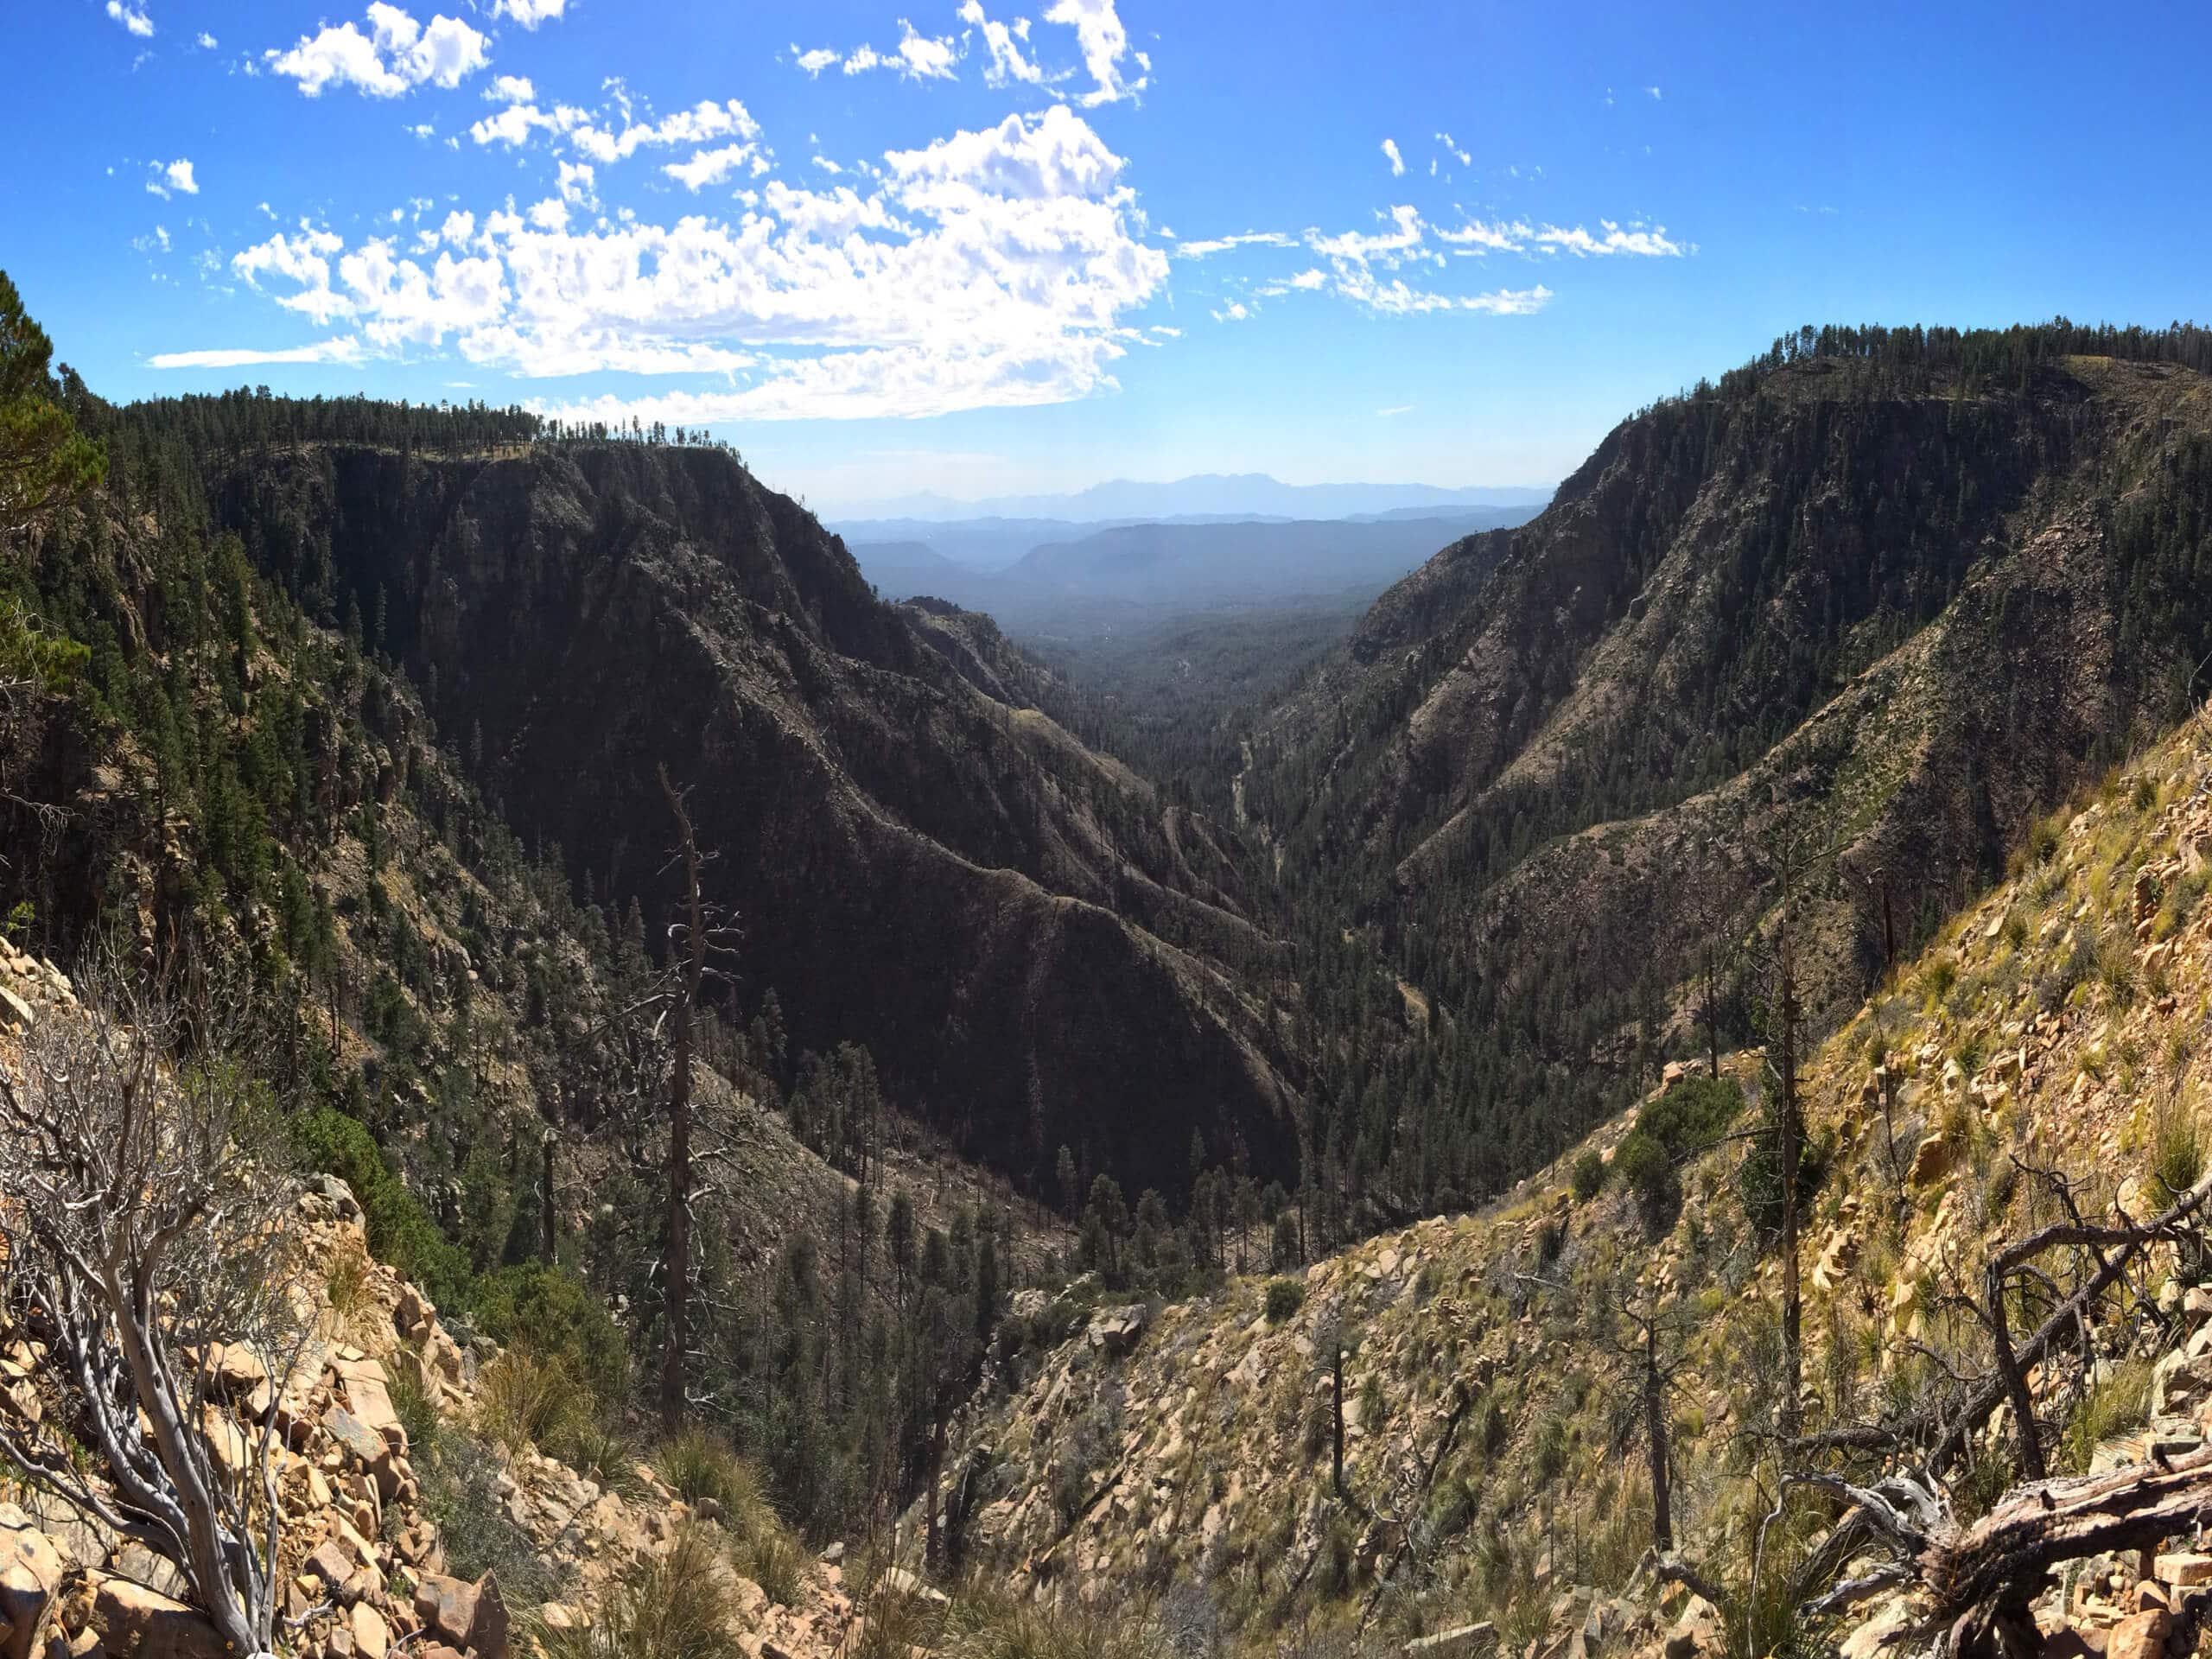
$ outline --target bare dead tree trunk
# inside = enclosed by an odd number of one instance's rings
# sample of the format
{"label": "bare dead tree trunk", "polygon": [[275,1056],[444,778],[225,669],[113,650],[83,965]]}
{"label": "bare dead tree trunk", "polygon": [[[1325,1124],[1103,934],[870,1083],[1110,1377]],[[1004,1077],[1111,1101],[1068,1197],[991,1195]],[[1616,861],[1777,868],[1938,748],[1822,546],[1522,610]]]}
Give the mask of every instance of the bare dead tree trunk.
{"label": "bare dead tree trunk", "polygon": [[673,1434],[681,1425],[685,1406],[684,1369],[689,1338],[690,1151],[695,1012],[703,972],[706,942],[700,883],[700,853],[683,796],[674,787],[663,764],[658,779],[679,831],[679,851],[685,879],[685,948],[674,1035],[674,1053],[670,1090],[670,1133],[666,1228],[667,1273],[666,1324],[660,1392],[660,1412],[664,1431]]}
{"label": "bare dead tree trunk", "polygon": [[557,1228],[556,1210],[557,1131],[549,1124],[542,1129],[540,1186],[541,1226],[541,1250],[543,1258],[549,1266],[557,1262]]}
{"label": "bare dead tree trunk", "polygon": [[1649,1475],[1654,1509],[1653,1537],[1655,1547],[1663,1555],[1671,1553],[1674,1544],[1671,1510],[1669,1456],[1664,1399],[1664,1382],[1658,1353],[1658,1325],[1656,1317],[1644,1325],[1643,1405]]}
{"label": "bare dead tree trunk", "polygon": [[1340,1500],[1347,1497],[1344,1471],[1344,1349],[1340,1336],[1332,1343],[1332,1482],[1334,1493]]}
{"label": "bare dead tree trunk", "polygon": [[1782,1194],[1782,1339],[1783,1373],[1780,1428],[1786,1441],[1796,1440],[1802,1428],[1802,1300],[1799,1259],[1798,1173],[1801,1156],[1802,1128],[1797,1086],[1796,1029],[1798,1018],[1794,920],[1789,912],[1790,895],[1785,891],[1780,942],[1781,1057],[1778,1110]]}
{"label": "bare dead tree trunk", "polygon": [[1990,1262],[1986,1276],[1988,1317],[1997,1371],[2007,1401],[2013,1413],[2021,1472],[2028,1480],[2043,1480],[2047,1474],[2031,1397],[2024,1373],[2015,1355],[2011,1338],[2005,1297],[2008,1271],[2001,1257]]}
{"label": "bare dead tree trunk", "polygon": [[1707,1039],[1709,1076],[1716,1081],[1719,1078],[1718,1027],[1718,991],[1714,944],[1708,935],[1702,945],[1702,1011]]}
{"label": "bare dead tree trunk", "polygon": [[[245,1020],[210,994],[196,1023],[155,995],[137,996],[111,962],[86,971],[118,1000],[109,1010],[43,1014],[0,1076],[0,1167],[8,1170],[9,1203],[0,1208],[8,1320],[45,1332],[63,1412],[0,1421],[0,1459],[26,1481],[173,1563],[230,1649],[243,1656],[270,1653],[283,1595],[280,1413],[252,1426],[226,1421],[210,1355],[220,1345],[244,1351],[276,1386],[290,1377],[311,1330],[302,1306],[303,1262],[290,1214],[296,1193],[271,1147],[256,1143],[220,1065],[185,1065],[185,1053],[252,1060],[227,1048],[215,1020]],[[104,1466],[105,1483],[88,1478],[86,1454]]]}

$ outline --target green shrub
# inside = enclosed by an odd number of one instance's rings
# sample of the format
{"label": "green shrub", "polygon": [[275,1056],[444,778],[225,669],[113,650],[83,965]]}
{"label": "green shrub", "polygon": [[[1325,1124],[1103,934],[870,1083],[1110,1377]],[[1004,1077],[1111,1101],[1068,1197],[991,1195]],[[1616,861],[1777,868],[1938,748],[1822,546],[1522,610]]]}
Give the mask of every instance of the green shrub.
{"label": "green shrub", "polygon": [[509,1514],[501,1489],[505,1462],[477,1437],[448,1425],[438,1433],[429,1447],[410,1446],[412,1465],[421,1484],[420,1510],[436,1525],[448,1572],[470,1580],[493,1571],[511,1603],[536,1604],[556,1593],[558,1587],[540,1559],[531,1538]]}
{"label": "green shrub", "polygon": [[1302,1307],[1306,1292],[1302,1280],[1279,1278],[1268,1282],[1265,1300],[1266,1317],[1270,1323],[1279,1324],[1296,1315]]}
{"label": "green shrub", "polygon": [[656,1460],[662,1475],[677,1496],[697,1510],[711,1503],[719,1511],[724,1525],[741,1537],[777,1523],[755,1471],[724,1441],[708,1430],[695,1427],[679,1433],[659,1446]]}
{"label": "green shrub", "polygon": [[1538,1424],[1532,1459],[1532,1476],[1540,1487],[1550,1484],[1564,1471],[1568,1452],[1567,1427],[1557,1415],[1548,1415]]}
{"label": "green shrub", "polygon": [[804,1549],[779,1525],[756,1525],[738,1540],[735,1565],[741,1573],[758,1585],[772,1603],[786,1606],[797,1605],[802,1594],[808,1557]]}
{"label": "green shrub", "polygon": [[2037,864],[2047,862],[2057,851],[2060,844],[2060,827],[2055,817],[2044,817],[2036,821],[2030,829],[2028,849],[2031,859]]}
{"label": "green shrub", "polygon": [[2113,1008],[2124,1008],[2133,1005],[2140,985],[2131,942],[2123,936],[2116,936],[2100,949],[2096,960],[2096,973]]}
{"label": "green shrub", "polygon": [[1671,1226],[1682,1202],[1681,1185],[1675,1161],[1658,1138],[1645,1132],[1640,1124],[1622,1141],[1613,1160],[1613,1173],[1634,1194],[1646,1231],[1656,1238]]}
{"label": "green shrub", "polygon": [[606,1491],[626,1497],[636,1495],[640,1485],[636,1472],[638,1449],[620,1427],[604,1417],[591,1417],[578,1425],[556,1454],[580,1475]]}
{"label": "green shrub", "polygon": [[1577,1202],[1586,1203],[1602,1191],[1608,1173],[1604,1159],[1595,1149],[1586,1149],[1575,1159],[1571,1175],[1573,1193]]}
{"label": "green shrub", "polygon": [[627,1396],[630,1379],[629,1353],[624,1334],[599,1295],[569,1270],[535,1262],[499,1269],[476,1281],[474,1310],[476,1327],[502,1346],[524,1346],[543,1358],[561,1362],[589,1392],[594,1408],[617,1405]]}
{"label": "green shrub", "polygon": [[1682,1077],[1638,1112],[1636,1128],[1651,1135],[1678,1161],[1716,1142],[1743,1109],[1744,1099],[1740,1086],[1732,1079],[1700,1075]]}
{"label": "green shrub", "polygon": [[1958,969],[1956,961],[1948,955],[1935,958],[1922,972],[1920,987],[1924,1004],[1931,1008],[1942,1004],[1957,982]]}
{"label": "green shrub", "polygon": [[346,1181],[363,1209],[372,1253],[416,1284],[441,1307],[453,1313],[470,1306],[474,1284],[467,1257],[443,1233],[383,1156],[365,1125],[326,1105],[295,1121],[292,1135],[303,1162]]}

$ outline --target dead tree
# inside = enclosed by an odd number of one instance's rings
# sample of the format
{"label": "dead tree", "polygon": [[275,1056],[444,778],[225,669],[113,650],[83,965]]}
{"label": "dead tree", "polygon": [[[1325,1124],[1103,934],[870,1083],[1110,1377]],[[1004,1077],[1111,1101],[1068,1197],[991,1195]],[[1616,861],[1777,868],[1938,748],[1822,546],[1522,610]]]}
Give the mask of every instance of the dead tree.
{"label": "dead tree", "polygon": [[1652,1286],[1615,1286],[1608,1297],[1615,1328],[1600,1338],[1630,1387],[1618,1395],[1614,1440],[1618,1448],[1639,1433],[1643,1440],[1654,1510],[1652,1544],[1661,1558],[1670,1555],[1675,1547],[1668,1402],[1681,1365],[1680,1347],[1689,1318],[1679,1301],[1665,1306]]}
{"label": "dead tree", "polygon": [[1795,1440],[1802,1428],[1802,1353],[1797,1179],[1803,1141],[1802,1107],[1798,1094],[1797,1045],[1801,1018],[1793,872],[1785,868],[1775,938],[1777,984],[1778,1057],[1775,1109],[1781,1190],[1782,1337],[1783,1374],[1779,1428],[1786,1440]]}
{"label": "dead tree", "polygon": [[[1791,1476],[1786,1484],[1815,1485],[1847,1502],[1845,1514],[1799,1578],[1808,1613],[1833,1614],[1885,1589],[1916,1585],[1934,1606],[1922,1635],[1942,1634],[1948,1651],[1967,1659],[2001,1653],[2013,1659],[2040,1650],[2029,1609],[2054,1566],[2082,1556],[2146,1548],[2212,1518],[2212,1448],[2098,1476],[2054,1481],[2044,1477],[2048,1466],[2029,1380],[2038,1365],[2065,1357],[2069,1338],[2084,1344],[2075,1364],[2088,1370],[2087,1337],[2101,1304],[2152,1245],[2201,1241],[2212,1184],[2209,1174],[2154,1218],[2088,1220],[2064,1179],[2050,1171],[2027,1171],[2045,1183],[2064,1217],[1995,1250],[1982,1272],[1982,1304],[1967,1304],[1988,1336],[1992,1357],[1986,1375],[1962,1376],[1927,1416],[1888,1425],[1859,1425],[1796,1443],[1801,1456],[1839,1450],[1925,1455],[1866,1486],[1818,1472]],[[1955,1526],[1942,1478],[2000,1406],[2012,1410],[2019,1466],[2028,1478],[1971,1529]],[[2021,1280],[2044,1298],[2049,1311],[2024,1340],[2013,1340],[2009,1305]],[[1843,1562],[1872,1544],[1885,1548],[1889,1558],[1870,1573],[1813,1594]],[[2074,1252],[2073,1289],[2037,1263],[2055,1251]]]}
{"label": "dead tree", "polygon": [[700,878],[702,857],[683,795],[673,786],[664,764],[658,768],[659,782],[678,830],[677,856],[683,868],[685,891],[679,986],[675,1008],[673,1055],[670,1080],[665,1245],[668,1264],[660,1409],[664,1432],[673,1435],[680,1427],[685,1406],[685,1363],[689,1342],[690,1242],[694,1027],[707,946]]}
{"label": "dead tree", "polygon": [[1731,973],[1739,926],[1741,894],[1722,864],[1719,852],[1712,842],[1701,837],[1691,850],[1683,873],[1688,918],[1695,937],[1697,1022],[1702,1027],[1709,1075],[1716,1080],[1719,1075],[1721,1006],[1724,978]]}
{"label": "dead tree", "polygon": [[39,1421],[0,1416],[0,1457],[28,1481],[174,1564],[233,1653],[264,1656],[272,1648],[283,1588],[276,1567],[284,1512],[276,1485],[283,1457],[277,1412],[241,1427],[221,1399],[246,1373],[279,1390],[291,1376],[313,1325],[291,1216],[297,1192],[276,1160],[255,1145],[245,1110],[251,1074],[215,1033],[162,999],[132,995],[118,982],[99,1012],[44,1011],[0,1068],[0,1166],[8,1172],[0,1227],[7,1262],[6,1317],[17,1332],[44,1344],[66,1408]]}
{"label": "dead tree", "polygon": [[2186,1454],[2105,1473],[2021,1485],[1969,1529],[1958,1526],[1942,1486],[1912,1471],[1891,1476],[1874,1485],[1859,1486],[1837,1477],[1806,1473],[1789,1477],[1789,1484],[1815,1487],[1847,1502],[1845,1519],[1813,1560],[1827,1567],[1872,1548],[1885,1557],[1868,1570],[1807,1602],[1805,1611],[1815,1617],[1840,1613],[1879,1593],[1916,1586],[1927,1597],[1927,1610],[1916,1625],[1898,1633],[1902,1641],[1936,1637],[1954,1659],[2036,1659],[2044,1645],[2030,1610],[2056,1568],[2068,1561],[2124,1551],[2154,1549],[2166,1539],[2212,1522],[2212,1446]]}

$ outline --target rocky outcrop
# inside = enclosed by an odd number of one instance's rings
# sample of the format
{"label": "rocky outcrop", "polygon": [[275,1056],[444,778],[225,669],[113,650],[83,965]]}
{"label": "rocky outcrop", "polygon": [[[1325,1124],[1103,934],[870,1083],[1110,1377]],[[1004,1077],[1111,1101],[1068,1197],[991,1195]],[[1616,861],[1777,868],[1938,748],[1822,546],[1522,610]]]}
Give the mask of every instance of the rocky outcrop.
{"label": "rocky outcrop", "polygon": [[[512,1452],[498,1479],[499,1501],[557,1596],[542,1605],[512,1606],[495,1575],[454,1576],[393,1388],[401,1376],[458,1433],[475,1427],[477,1365],[497,1351],[459,1344],[422,1292],[369,1256],[361,1207],[342,1181],[323,1176],[308,1182],[293,1218],[308,1263],[312,1334],[288,1375],[273,1376],[246,1348],[220,1344],[199,1356],[210,1381],[206,1430],[219,1455],[242,1460],[258,1426],[273,1425],[273,1475],[283,1522],[278,1576],[284,1587],[285,1652],[296,1659],[506,1659],[526,1652],[525,1625],[588,1623],[598,1601],[690,1528],[718,1525],[677,1498],[651,1465],[638,1464],[618,1496],[527,1446]],[[0,1503],[0,1659],[232,1659],[172,1565],[86,1516],[28,1491],[20,1503]],[[775,1604],[758,1585],[732,1577],[733,1636],[753,1653],[779,1650],[789,1659],[830,1659],[855,1617],[836,1567],[818,1564],[805,1570],[794,1605]],[[67,978],[0,941],[0,982],[21,1002],[18,1022],[81,1017]],[[19,1330],[0,1329],[0,1416],[48,1411],[44,1348]],[[342,1279],[344,1300],[334,1303],[330,1285]]]}

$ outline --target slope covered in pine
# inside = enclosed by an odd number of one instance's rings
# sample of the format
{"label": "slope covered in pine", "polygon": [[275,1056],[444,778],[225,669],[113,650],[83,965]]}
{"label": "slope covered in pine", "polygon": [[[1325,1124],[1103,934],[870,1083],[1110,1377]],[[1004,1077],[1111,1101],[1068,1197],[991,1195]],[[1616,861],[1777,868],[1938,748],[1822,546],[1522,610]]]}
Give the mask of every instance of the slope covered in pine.
{"label": "slope covered in pine", "polygon": [[864,1042],[893,1091],[969,1154],[1035,1183],[1061,1146],[1135,1188],[1178,1181],[1191,1126],[1224,1146],[1241,1139],[1262,1168],[1286,1168],[1294,1086],[1268,1002],[1279,948],[1257,925],[1236,845],[1121,765],[1085,747],[1036,705],[1052,688],[992,631],[957,639],[941,619],[878,601],[840,543],[721,450],[592,443],[466,459],[360,442],[249,447],[240,432],[199,461],[221,523],[302,602],[358,614],[415,685],[473,780],[532,844],[555,848],[572,880],[658,916],[673,891],[661,856],[671,834],[658,771],[695,791],[693,811],[711,850],[708,893],[742,929],[742,983],[779,994],[795,1051]]}
{"label": "slope covered in pine", "polygon": [[[1979,892],[1801,1063],[1798,1098],[1808,1139],[1799,1185],[1800,1393],[1789,1396],[1783,1236],[1772,1151],[1781,1085],[1771,1047],[1684,1066],[1488,1205],[1385,1233],[1336,1255],[1235,1276],[1207,1297],[1101,1310],[963,1421],[946,1488],[947,1551],[1014,1594],[1107,1599],[1133,1583],[1198,1601],[1251,1652],[1296,1631],[1325,1653],[1723,1653],[1936,1651],[1943,1574],[1894,1559],[1878,1525],[1840,1526],[1857,1494],[1929,1492],[1948,1548],[1987,1516],[2018,1516],[2063,1509],[2083,1479],[2202,1482],[2212,1408],[2212,1295],[2199,1205],[2206,1199],[2206,1011],[2212,997],[2212,766],[2202,714],[2027,830],[2006,879]],[[2119,1652],[2133,1633],[2201,1630],[2209,1564],[2186,1528],[2141,1556],[2085,1532],[2050,1574],[2016,1563],[2012,1587],[2053,1650]],[[2031,1469],[1995,1355],[1988,1284],[1999,1258],[2038,1460]],[[1841,1580],[1865,1587],[1822,1606]]]}
{"label": "slope covered in pine", "polygon": [[1747,367],[1624,422],[1530,525],[1457,543],[1383,596],[1341,651],[1257,733],[1242,798],[1277,842],[1316,941],[1318,1024],[1374,1023],[1374,979],[1395,974],[1437,1011],[1433,1042],[1395,1045],[1396,1060],[1340,1049],[1319,1091],[1325,1185],[1417,1206],[1426,1197],[1491,1190],[1570,1143],[1663,1045],[1701,1046],[1705,950],[1714,951],[1722,1040],[1748,1032],[1751,1010],[1728,951],[1773,899],[1778,870],[1821,852],[1806,997],[1830,1021],[1977,882],[1993,874],[2035,811],[2178,711],[2212,638],[2212,607],[2197,577],[2212,480],[2212,345],[2201,330],[2119,334],[2057,325],[1995,334],[1808,329]]}

